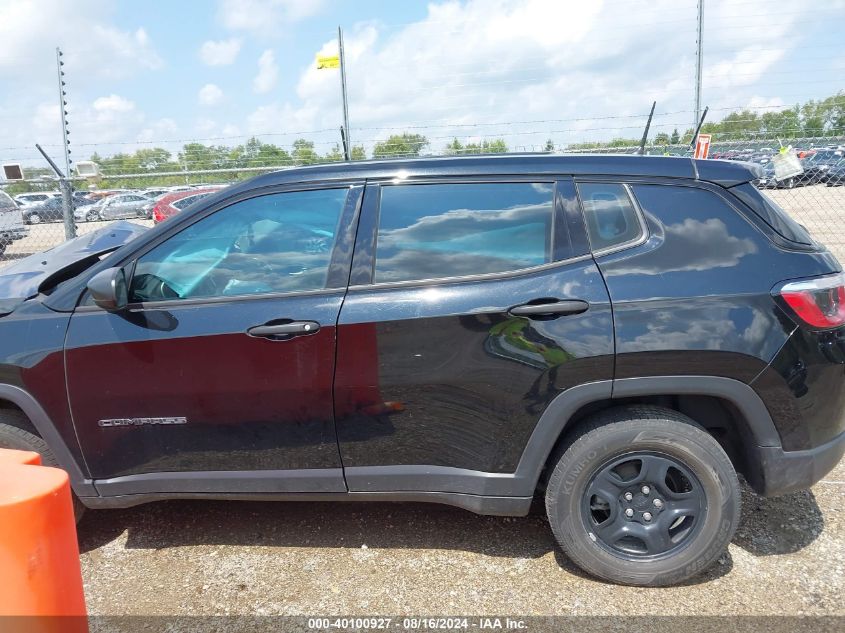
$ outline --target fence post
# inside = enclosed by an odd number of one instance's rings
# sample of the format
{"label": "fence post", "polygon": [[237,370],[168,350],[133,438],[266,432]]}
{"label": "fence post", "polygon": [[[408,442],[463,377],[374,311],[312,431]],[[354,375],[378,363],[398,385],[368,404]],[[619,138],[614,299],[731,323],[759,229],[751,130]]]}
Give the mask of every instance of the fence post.
{"label": "fence post", "polygon": [[70,181],[65,178],[59,178],[59,185],[62,196],[63,215],[65,234],[65,239],[70,239],[76,237],[76,229],[74,213],[74,208],[72,196],[72,187]]}

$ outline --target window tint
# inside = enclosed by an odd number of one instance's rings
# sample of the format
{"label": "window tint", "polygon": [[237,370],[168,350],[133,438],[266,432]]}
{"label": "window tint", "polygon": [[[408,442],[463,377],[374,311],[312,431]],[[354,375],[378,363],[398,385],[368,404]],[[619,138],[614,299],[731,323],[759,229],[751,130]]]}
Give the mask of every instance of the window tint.
{"label": "window tint", "polygon": [[544,264],[551,261],[550,237],[553,212],[553,183],[492,183],[485,184],[399,185],[382,187],[375,269],[375,282],[387,282],[460,276],[500,272]]}
{"label": "window tint", "polygon": [[131,297],[133,302],[302,291],[324,288],[338,223],[347,193],[345,188],[272,194],[238,202],[195,223],[147,253],[138,260],[131,287]]}
{"label": "window tint", "polygon": [[621,184],[599,183],[579,183],[578,188],[583,207],[592,250],[596,251],[635,241],[642,236],[643,230],[635,209],[625,187]]}

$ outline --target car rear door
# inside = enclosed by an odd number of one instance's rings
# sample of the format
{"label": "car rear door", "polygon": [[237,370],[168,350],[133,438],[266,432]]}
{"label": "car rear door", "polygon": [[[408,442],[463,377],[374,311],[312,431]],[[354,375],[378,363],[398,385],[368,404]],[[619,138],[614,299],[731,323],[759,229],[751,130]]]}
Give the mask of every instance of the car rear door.
{"label": "car rear door", "polygon": [[190,218],[191,224],[175,223],[171,231],[128,257],[125,265],[131,276],[129,309],[112,314],[85,302],[73,313],[66,340],[67,383],[74,422],[88,466],[101,494],[212,492],[219,493],[345,491],[333,419],[332,388],[335,354],[335,325],[346,289],[358,205],[363,187],[343,185],[243,194]]}
{"label": "car rear door", "polygon": [[386,181],[367,185],[348,292],[338,323],[338,361],[335,384],[336,424],[349,491],[432,490],[459,493],[508,494],[496,488],[498,476],[514,473],[535,426],[551,401],[568,388],[593,381],[611,381],[613,372],[613,328],[609,298],[600,274],[591,256],[573,182],[569,178],[456,179],[438,182]]}

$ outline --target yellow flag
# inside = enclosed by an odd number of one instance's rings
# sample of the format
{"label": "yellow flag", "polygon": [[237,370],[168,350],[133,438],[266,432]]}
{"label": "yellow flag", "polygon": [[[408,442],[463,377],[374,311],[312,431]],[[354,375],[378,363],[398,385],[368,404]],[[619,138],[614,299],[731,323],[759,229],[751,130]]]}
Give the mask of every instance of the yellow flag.
{"label": "yellow flag", "polygon": [[340,62],[339,55],[332,55],[326,56],[316,55],[317,65],[317,69],[328,69],[339,68]]}

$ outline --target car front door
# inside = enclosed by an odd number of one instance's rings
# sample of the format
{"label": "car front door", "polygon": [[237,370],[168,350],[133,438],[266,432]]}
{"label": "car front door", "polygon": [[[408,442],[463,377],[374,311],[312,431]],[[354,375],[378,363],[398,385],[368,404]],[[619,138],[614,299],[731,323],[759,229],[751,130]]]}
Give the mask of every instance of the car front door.
{"label": "car front door", "polygon": [[524,181],[367,184],[348,293],[341,312],[338,329],[338,363],[335,385],[337,429],[349,491],[432,491],[469,494],[515,495],[509,479],[516,471],[529,439],[550,402],[562,391],[594,381],[609,394],[613,370],[613,327],[608,294],[589,248],[573,181],[541,178]]}
{"label": "car front door", "polygon": [[330,188],[241,195],[232,202],[218,203],[184,223],[174,224],[169,233],[129,256],[124,265],[131,278],[128,309],[108,313],[84,300],[71,318],[66,345],[67,382],[73,417],[88,467],[102,494],[185,492],[305,492],[345,490],[334,427],[332,397],[336,322],[346,288],[361,187],[334,185]]}

